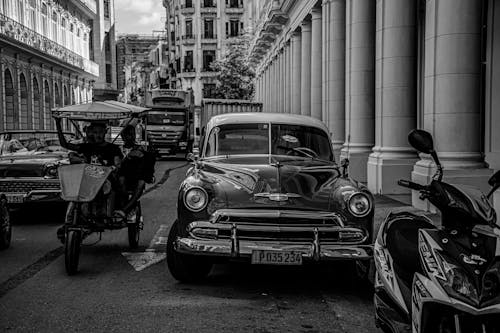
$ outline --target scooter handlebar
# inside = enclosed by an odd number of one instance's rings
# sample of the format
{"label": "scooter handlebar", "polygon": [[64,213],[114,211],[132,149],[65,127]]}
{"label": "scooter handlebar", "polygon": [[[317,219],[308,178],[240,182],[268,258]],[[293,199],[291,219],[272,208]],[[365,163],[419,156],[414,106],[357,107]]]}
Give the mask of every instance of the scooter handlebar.
{"label": "scooter handlebar", "polygon": [[398,185],[404,187],[419,191],[427,190],[427,187],[413,182],[408,180],[406,180],[400,179],[402,180],[398,180]]}

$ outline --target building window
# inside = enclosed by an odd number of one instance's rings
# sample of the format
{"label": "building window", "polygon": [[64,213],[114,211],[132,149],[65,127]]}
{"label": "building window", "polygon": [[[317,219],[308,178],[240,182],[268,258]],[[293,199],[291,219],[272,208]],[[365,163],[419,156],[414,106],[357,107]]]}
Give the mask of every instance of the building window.
{"label": "building window", "polygon": [[204,38],[210,38],[208,39],[215,38],[214,31],[214,20],[212,19],[205,19],[204,24]]}
{"label": "building window", "polygon": [[186,53],[184,61],[184,71],[189,72],[190,72],[194,71],[193,60],[193,51],[186,51]]}
{"label": "building window", "polygon": [[105,67],[106,67],[106,83],[107,83],[111,84],[112,82],[112,75],[111,64],[109,64],[107,63]]}
{"label": "building window", "polygon": [[228,4],[230,8],[242,8],[243,6],[243,0],[226,0],[226,7]]}
{"label": "building window", "polygon": [[110,5],[109,0],[104,0],[104,16],[107,20],[108,19],[110,18]]}
{"label": "building window", "polygon": [[186,20],[185,22],[185,26],[186,38],[193,38],[193,33],[192,20]]}
{"label": "building window", "polygon": [[44,36],[48,36],[48,21],[47,23],[48,18],[47,17],[48,13],[48,9],[46,4],[42,4],[41,18],[42,24],[42,33]]}
{"label": "building window", "polygon": [[15,125],[17,124],[17,120],[15,116],[16,114],[14,107],[15,99],[15,93],[12,76],[10,70],[6,69],[4,73],[5,100],[5,105],[6,129],[15,129]]}
{"label": "building window", "polygon": [[54,12],[52,14],[52,40],[56,42],[58,42],[58,27],[57,18],[57,14],[58,13]]}
{"label": "building window", "polygon": [[231,20],[228,22],[226,22],[226,35],[230,37],[235,37],[239,35],[239,30],[240,24],[239,20]]}
{"label": "building window", "polygon": [[22,72],[19,78],[20,78],[20,128],[23,129],[28,129],[28,125],[31,125],[31,118],[28,111],[28,91],[26,79],[23,73]]}
{"label": "building window", "polygon": [[214,1],[215,0],[204,0],[203,3],[203,7],[216,7]]}
{"label": "building window", "polygon": [[17,8],[18,12],[17,19],[19,23],[24,24],[24,2],[23,0],[19,0],[17,1],[18,5]]}
{"label": "building window", "polygon": [[36,1],[34,0],[29,0],[28,5],[27,25],[27,26],[33,30],[37,30],[36,23]]}
{"label": "building window", "polygon": [[76,52],[78,55],[82,55],[82,47],[81,32],[80,28],[78,28],[76,34],[77,39],[75,40],[77,41],[76,48]]}
{"label": "building window", "polygon": [[187,8],[191,8],[193,7],[193,3],[192,0],[185,0],[185,7]]}
{"label": "building window", "polygon": [[204,50],[203,53],[203,71],[213,71],[212,67],[211,69],[211,64],[214,62],[216,57],[215,50]]}
{"label": "building window", "polygon": [[44,124],[43,123],[43,109],[41,103],[41,96],[39,87],[38,82],[36,78],[33,78],[33,84],[32,82],[33,88],[33,128],[36,129],[43,129]]}
{"label": "building window", "polygon": [[216,84],[210,83],[211,84],[207,83],[203,85],[203,98],[215,98],[216,86]]}
{"label": "building window", "polygon": [[67,37],[66,24],[66,20],[65,18],[61,18],[61,27],[60,32],[61,38],[61,42],[64,47],[67,47]]}

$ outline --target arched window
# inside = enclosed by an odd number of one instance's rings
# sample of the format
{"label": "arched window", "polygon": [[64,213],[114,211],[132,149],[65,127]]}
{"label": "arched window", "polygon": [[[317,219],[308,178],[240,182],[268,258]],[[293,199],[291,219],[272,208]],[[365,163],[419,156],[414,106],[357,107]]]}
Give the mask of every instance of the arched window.
{"label": "arched window", "polygon": [[28,91],[26,79],[23,73],[20,76],[20,121],[19,121],[21,130],[22,129],[29,129],[30,124],[31,120],[31,117],[29,117],[28,106]]}
{"label": "arched window", "polygon": [[27,12],[26,20],[27,22],[27,26],[33,30],[37,30],[36,21],[36,0],[30,0],[28,1]]}
{"label": "arched window", "polygon": [[[68,92],[67,86],[65,84],[63,87],[63,102],[62,106],[66,106],[70,104]],[[66,131],[70,129],[70,123],[68,119],[65,119],[64,123]]]}
{"label": "arched window", "polygon": [[56,12],[54,11],[52,14],[52,40],[58,43],[59,43],[58,34],[58,16]]}
{"label": "arched window", "polygon": [[69,28],[69,49],[72,51],[74,51],[74,24],[72,23],[70,23]]}
{"label": "arched window", "polygon": [[44,129],[43,118],[43,108],[41,102],[41,95],[40,90],[37,79],[33,77],[33,128],[38,129]]}
{"label": "arched window", "polygon": [[[54,85],[54,102],[53,104],[55,108],[61,107],[62,106],[61,95],[58,84],[56,82]],[[52,117],[50,117],[50,122],[52,127],[54,122],[54,120],[53,122]]]}
{"label": "arched window", "polygon": [[51,97],[49,85],[47,81],[45,79],[44,84],[44,99],[43,103],[44,111],[44,128],[47,129],[52,129],[52,123],[50,114],[51,112]]}
{"label": "arched window", "polygon": [[14,105],[15,101],[15,93],[13,81],[11,73],[9,69],[6,69],[4,73],[5,99],[6,107],[5,111],[6,117],[6,129],[14,129],[16,128],[15,109]]}
{"label": "arched window", "polygon": [[81,34],[81,30],[79,27],[76,32],[76,38],[77,36],[76,43],[76,52],[78,55],[82,55],[82,43]]}
{"label": "arched window", "polygon": [[25,18],[24,5],[24,1],[22,0],[17,0],[17,19],[19,23],[24,24],[25,24]]}

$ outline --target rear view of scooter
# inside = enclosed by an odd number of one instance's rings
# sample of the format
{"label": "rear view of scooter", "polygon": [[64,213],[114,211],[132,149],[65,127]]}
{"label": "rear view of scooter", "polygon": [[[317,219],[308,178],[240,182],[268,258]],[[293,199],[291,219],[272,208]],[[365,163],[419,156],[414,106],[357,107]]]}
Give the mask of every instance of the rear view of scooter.
{"label": "rear view of scooter", "polygon": [[430,184],[424,185],[401,179],[397,184],[420,192],[420,198],[429,200],[441,213],[441,227],[434,226],[428,218],[407,212],[391,213],[380,228],[375,244],[375,261],[376,269],[374,302],[376,323],[384,332],[397,333],[402,332],[425,333],[500,333],[500,225],[489,199],[500,186],[500,171],[492,176],[489,182],[492,188],[487,197],[477,189],[464,186],[453,185],[443,182],[443,169],[434,148],[432,136],[423,130],[414,130],[409,135],[409,143],[420,152],[430,154],[438,169]]}

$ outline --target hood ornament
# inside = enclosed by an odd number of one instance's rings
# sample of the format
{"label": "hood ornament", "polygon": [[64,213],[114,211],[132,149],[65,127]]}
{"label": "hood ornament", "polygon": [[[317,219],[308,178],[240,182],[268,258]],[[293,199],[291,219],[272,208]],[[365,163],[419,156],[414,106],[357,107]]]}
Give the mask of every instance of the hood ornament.
{"label": "hood ornament", "polygon": [[256,198],[266,198],[272,201],[283,202],[283,201],[287,201],[291,198],[298,198],[302,197],[298,194],[292,193],[274,193],[264,192],[262,193],[258,193],[253,196]]}

